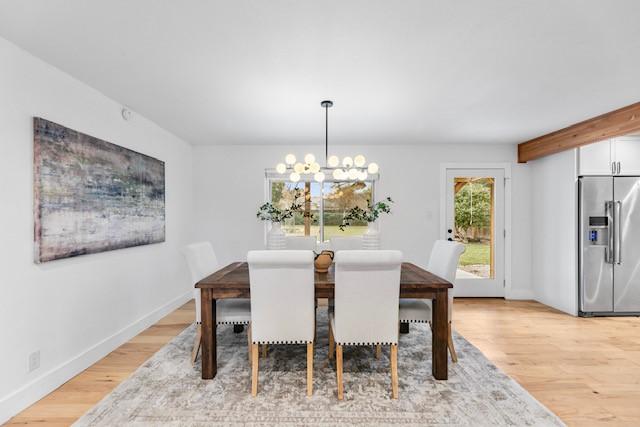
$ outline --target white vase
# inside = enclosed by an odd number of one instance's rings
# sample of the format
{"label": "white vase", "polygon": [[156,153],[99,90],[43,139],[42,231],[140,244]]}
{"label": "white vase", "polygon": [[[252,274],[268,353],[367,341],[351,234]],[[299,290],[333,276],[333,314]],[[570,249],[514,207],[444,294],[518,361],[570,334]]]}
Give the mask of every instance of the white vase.
{"label": "white vase", "polygon": [[281,223],[277,222],[273,222],[267,236],[267,248],[270,250],[282,250],[286,249],[286,238],[281,226]]}
{"label": "white vase", "polygon": [[380,250],[380,236],[377,225],[375,222],[368,223],[367,230],[364,234],[362,243],[363,249],[368,250]]}

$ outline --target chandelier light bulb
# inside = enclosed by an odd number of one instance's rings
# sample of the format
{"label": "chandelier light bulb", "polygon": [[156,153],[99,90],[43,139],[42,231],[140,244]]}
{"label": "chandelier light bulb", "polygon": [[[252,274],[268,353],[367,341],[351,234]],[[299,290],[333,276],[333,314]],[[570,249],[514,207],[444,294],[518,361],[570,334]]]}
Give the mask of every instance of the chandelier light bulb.
{"label": "chandelier light bulb", "polygon": [[304,159],[305,163],[309,164],[313,164],[315,161],[315,156],[311,153],[309,153],[305,155]]}
{"label": "chandelier light bulb", "polygon": [[286,171],[286,165],[283,163],[278,163],[276,167],[276,171],[280,174],[284,174]]}
{"label": "chandelier light bulb", "polygon": [[359,175],[359,171],[357,169],[353,168],[348,171],[348,175],[349,179],[353,180],[357,179]]}
{"label": "chandelier light bulb", "polygon": [[300,174],[295,172],[292,172],[289,177],[290,181],[293,182],[298,182],[300,179]]}
{"label": "chandelier light bulb", "polygon": [[318,182],[323,182],[325,178],[325,174],[322,172],[317,172],[316,174],[315,172],[314,179]]}
{"label": "chandelier light bulb", "polygon": [[356,167],[362,167],[364,166],[366,162],[366,158],[362,155],[358,155],[354,157],[354,163]]}
{"label": "chandelier light bulb", "polygon": [[365,170],[364,170],[360,172],[358,179],[362,181],[365,181],[367,179],[368,175],[367,171]]}
{"label": "chandelier light bulb", "polygon": [[329,167],[330,167],[334,168],[338,166],[340,162],[340,160],[338,156],[333,155],[329,157],[327,162]]}
{"label": "chandelier light bulb", "polygon": [[379,169],[378,165],[375,163],[370,163],[368,166],[368,173],[370,174],[374,174],[378,173]]}
{"label": "chandelier light bulb", "polygon": [[342,180],[343,178],[343,173],[342,169],[335,169],[332,174],[334,179],[337,180]]}
{"label": "chandelier light bulb", "polygon": [[305,168],[303,164],[301,163],[296,163],[293,167],[295,173],[299,174],[303,173]]}
{"label": "chandelier light bulb", "polygon": [[289,155],[286,155],[285,160],[286,164],[291,165],[295,164],[296,160],[296,159],[295,155],[291,154],[287,154]]}
{"label": "chandelier light bulb", "polygon": [[342,164],[345,168],[350,168],[352,165],[353,167],[353,159],[350,157],[348,156],[343,159]]}
{"label": "chandelier light bulb", "polygon": [[317,162],[313,162],[310,167],[310,171],[313,173],[317,173],[319,172],[321,168],[319,164]]}

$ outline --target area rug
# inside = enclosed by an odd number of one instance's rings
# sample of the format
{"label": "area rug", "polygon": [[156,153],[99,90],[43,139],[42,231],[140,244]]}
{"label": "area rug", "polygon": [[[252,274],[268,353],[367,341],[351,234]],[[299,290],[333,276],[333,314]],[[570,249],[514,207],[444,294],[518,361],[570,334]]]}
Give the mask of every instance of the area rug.
{"label": "area rug", "polygon": [[460,335],[454,337],[459,363],[449,363],[449,381],[437,381],[431,375],[430,329],[427,324],[412,324],[410,334],[400,336],[399,351],[399,400],[392,400],[388,348],[378,360],[372,347],[346,347],[344,353],[344,401],[337,400],[334,364],[328,362],[327,311],[319,310],[314,372],[314,392],[312,397],[306,397],[306,345],[270,346],[267,359],[260,358],[259,386],[258,397],[250,396],[250,372],[245,333],[234,334],[231,326],[218,327],[218,371],[214,380],[202,380],[199,362],[194,368],[189,361],[195,330],[193,324],[160,350],[77,422],[75,426],[249,426],[356,425],[471,426],[560,426],[564,424]]}

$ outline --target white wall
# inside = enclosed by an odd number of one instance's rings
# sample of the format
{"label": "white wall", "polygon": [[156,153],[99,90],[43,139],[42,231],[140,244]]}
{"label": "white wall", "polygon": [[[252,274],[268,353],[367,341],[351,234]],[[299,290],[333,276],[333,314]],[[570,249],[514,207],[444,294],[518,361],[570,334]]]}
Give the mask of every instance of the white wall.
{"label": "white wall", "polygon": [[576,153],[574,149],[539,159],[531,162],[532,204],[532,258],[532,284],[536,300],[569,314],[577,315],[577,214]]}
{"label": "white wall", "polygon": [[[390,145],[383,146],[336,147],[334,154],[341,155],[363,153],[367,158],[380,164],[381,178],[376,189],[377,197],[392,196],[395,202],[393,214],[380,219],[383,247],[402,249],[406,259],[425,266],[433,241],[440,237],[439,218],[440,190],[440,164],[452,162],[512,162],[513,221],[512,228],[512,298],[533,298],[530,286],[530,186],[528,166],[515,164],[516,152],[515,146],[497,145]],[[289,151],[301,156],[306,152],[323,153],[323,146],[319,144],[313,147],[269,146],[226,146],[194,147],[194,170],[196,205],[195,225],[200,239],[211,240],[222,263],[245,259],[248,250],[263,248],[264,227],[255,217],[256,210],[265,197],[264,168],[275,166]]]}
{"label": "white wall", "polygon": [[[128,123],[121,118],[119,104],[0,38],[0,210],[0,422],[53,389],[186,300],[191,294],[187,273],[178,249],[191,237],[192,191],[192,147],[138,114]],[[166,242],[36,265],[33,261],[32,167],[33,157],[33,116],[39,116],[77,130],[166,161]],[[41,367],[28,374],[28,355],[39,349],[41,356]]]}

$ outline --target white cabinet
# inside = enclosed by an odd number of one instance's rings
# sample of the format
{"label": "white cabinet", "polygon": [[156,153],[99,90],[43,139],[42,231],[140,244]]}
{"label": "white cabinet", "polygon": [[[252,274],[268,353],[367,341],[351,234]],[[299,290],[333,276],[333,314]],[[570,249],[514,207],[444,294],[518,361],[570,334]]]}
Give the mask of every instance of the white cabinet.
{"label": "white cabinet", "polygon": [[611,145],[609,140],[603,141],[583,146],[579,148],[579,175],[612,175],[612,168]]}
{"label": "white cabinet", "polygon": [[640,136],[625,136],[602,141],[584,146],[579,148],[579,175],[640,175]]}
{"label": "white cabinet", "polygon": [[615,138],[612,143],[612,158],[619,163],[619,169],[618,174],[623,175],[640,175],[640,136],[626,136]]}

